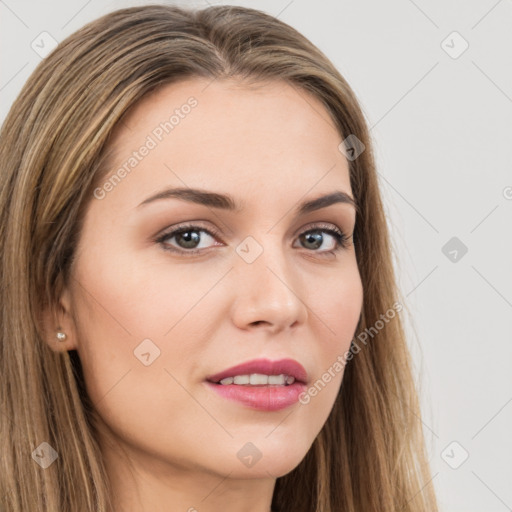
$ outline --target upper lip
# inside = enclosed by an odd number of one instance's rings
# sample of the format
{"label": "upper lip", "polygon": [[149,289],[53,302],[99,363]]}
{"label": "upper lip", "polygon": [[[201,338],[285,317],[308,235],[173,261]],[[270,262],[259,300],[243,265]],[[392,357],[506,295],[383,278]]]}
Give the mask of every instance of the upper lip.
{"label": "upper lip", "polygon": [[303,383],[307,383],[308,377],[307,373],[303,366],[295,360],[287,358],[273,361],[265,358],[261,358],[239,364],[224,370],[214,375],[209,376],[206,380],[216,383],[227,377],[233,377],[237,375],[246,375],[256,373],[270,375],[278,375],[283,374],[293,376],[295,380]]}

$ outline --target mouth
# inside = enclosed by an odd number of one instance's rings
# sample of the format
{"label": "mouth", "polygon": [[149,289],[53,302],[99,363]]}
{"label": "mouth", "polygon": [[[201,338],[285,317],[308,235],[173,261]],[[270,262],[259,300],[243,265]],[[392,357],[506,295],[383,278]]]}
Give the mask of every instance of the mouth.
{"label": "mouth", "polygon": [[293,360],[287,359],[276,361],[271,361],[267,359],[258,359],[229,368],[206,379],[206,384],[217,394],[226,399],[250,408],[262,411],[276,411],[291,406],[297,402],[301,393],[305,391],[308,378],[306,371],[300,364]]}
{"label": "mouth", "polygon": [[286,374],[272,375],[253,373],[254,374],[237,375],[233,377],[228,377],[224,378],[219,381],[209,381],[216,384],[225,385],[232,385],[232,384],[244,386],[267,386],[271,385],[280,386],[288,386],[293,384],[296,379],[292,376]]}
{"label": "mouth", "polygon": [[209,382],[222,385],[259,386],[288,386],[296,382],[303,384],[307,384],[308,377],[306,371],[302,365],[293,359],[284,359],[273,361],[266,359],[256,359],[232,367],[210,376],[205,379]]}

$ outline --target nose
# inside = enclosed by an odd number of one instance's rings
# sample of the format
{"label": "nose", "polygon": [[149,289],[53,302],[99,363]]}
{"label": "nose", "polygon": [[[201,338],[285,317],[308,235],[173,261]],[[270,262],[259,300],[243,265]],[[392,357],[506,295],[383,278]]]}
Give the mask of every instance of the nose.
{"label": "nose", "polygon": [[264,329],[273,333],[296,327],[306,322],[308,311],[305,301],[307,297],[299,276],[294,273],[282,250],[276,248],[271,251],[267,246],[257,259],[250,264],[241,258],[236,263],[232,275],[235,299],[233,305],[232,317],[235,324],[242,329]]}

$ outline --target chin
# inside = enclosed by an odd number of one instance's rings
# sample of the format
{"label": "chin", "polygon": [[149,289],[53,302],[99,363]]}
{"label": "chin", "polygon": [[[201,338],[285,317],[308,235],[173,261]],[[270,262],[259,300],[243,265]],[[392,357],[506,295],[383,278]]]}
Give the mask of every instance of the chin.
{"label": "chin", "polygon": [[277,478],[285,475],[297,467],[305,457],[312,443],[304,444],[299,443],[290,435],[287,442],[277,435],[271,443],[272,433],[267,439],[261,438],[252,442],[248,441],[236,449],[236,463],[233,468],[233,463],[232,459],[226,460],[225,468],[227,473],[231,472],[231,478],[267,478],[270,476]]}

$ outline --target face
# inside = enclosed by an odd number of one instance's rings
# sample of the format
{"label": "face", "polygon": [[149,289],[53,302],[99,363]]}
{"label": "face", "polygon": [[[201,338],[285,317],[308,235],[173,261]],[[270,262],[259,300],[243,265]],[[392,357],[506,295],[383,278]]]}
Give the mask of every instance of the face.
{"label": "face", "polygon": [[[337,149],[342,139],[322,105],[316,99],[281,82],[249,88],[230,81],[192,79],[160,89],[143,100],[122,120],[112,142],[113,156],[111,168],[89,202],[64,303],[71,314],[66,327],[70,341],[66,349],[77,348],[82,363],[87,389],[101,423],[102,442],[117,443],[135,465],[225,476],[255,478],[279,477],[291,471],[305,456],[328,417],[344,376],[335,363],[349,348],[362,309],[362,286],[351,236],[355,225],[355,210],[350,203],[341,201],[300,213],[301,204],[338,191],[352,197],[347,158]],[[260,358],[274,361],[291,358],[306,370],[305,382],[288,386],[268,383],[265,388],[234,383],[224,388],[206,379],[234,366]],[[205,205],[192,193],[149,199],[167,189],[192,189],[231,197],[238,208],[226,208],[228,200],[213,195]],[[240,370],[235,374],[270,373],[293,374],[297,368],[293,366]],[[307,392],[320,380],[316,394]],[[339,231],[346,240],[338,241]]]}

